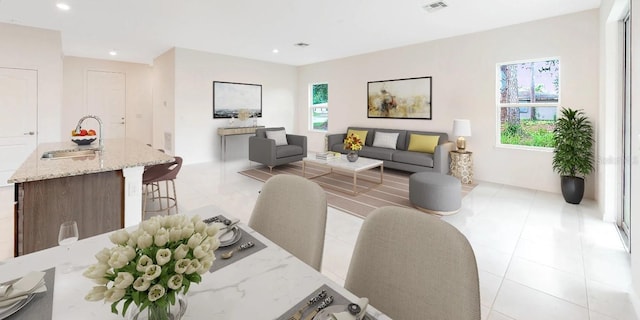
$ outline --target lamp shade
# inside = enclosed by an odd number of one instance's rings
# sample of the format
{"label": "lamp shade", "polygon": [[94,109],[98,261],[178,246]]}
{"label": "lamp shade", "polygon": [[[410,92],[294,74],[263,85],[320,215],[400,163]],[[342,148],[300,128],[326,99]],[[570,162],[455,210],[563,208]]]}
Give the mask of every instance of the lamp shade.
{"label": "lamp shade", "polygon": [[461,137],[459,136],[466,137],[471,136],[471,132],[470,121],[466,119],[454,119],[453,126],[453,135],[456,136]]}

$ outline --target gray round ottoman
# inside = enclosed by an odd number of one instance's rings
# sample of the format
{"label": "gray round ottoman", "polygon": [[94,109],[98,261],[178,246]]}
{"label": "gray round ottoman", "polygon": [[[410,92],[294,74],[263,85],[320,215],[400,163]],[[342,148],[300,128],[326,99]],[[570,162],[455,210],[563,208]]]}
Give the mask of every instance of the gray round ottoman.
{"label": "gray round ottoman", "polygon": [[461,207],[461,182],[454,177],[443,174],[431,172],[419,172],[411,175],[409,181],[409,198],[411,203],[420,210],[430,213],[441,215],[448,215],[458,212]]}

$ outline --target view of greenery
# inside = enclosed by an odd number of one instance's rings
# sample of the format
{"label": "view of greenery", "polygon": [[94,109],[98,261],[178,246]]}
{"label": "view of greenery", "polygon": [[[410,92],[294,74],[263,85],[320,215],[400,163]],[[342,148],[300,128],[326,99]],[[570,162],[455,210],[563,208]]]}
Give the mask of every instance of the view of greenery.
{"label": "view of greenery", "polygon": [[506,144],[553,148],[553,131],[555,120],[523,120],[516,124],[504,123],[501,128],[501,143]]}
{"label": "view of greenery", "polygon": [[324,83],[325,84],[312,84],[312,99],[311,116],[312,130],[316,130],[325,131],[328,129],[328,84]]}
{"label": "view of greenery", "polygon": [[498,110],[500,117],[500,144],[553,148],[553,131],[557,114],[557,107],[559,103],[559,70],[560,64],[558,59],[504,64],[498,66],[499,84],[499,89],[497,93],[499,99]]}
{"label": "view of greenery", "polygon": [[326,104],[328,101],[328,84],[324,83],[326,84],[314,84],[312,87],[312,101],[313,105],[322,104]]}

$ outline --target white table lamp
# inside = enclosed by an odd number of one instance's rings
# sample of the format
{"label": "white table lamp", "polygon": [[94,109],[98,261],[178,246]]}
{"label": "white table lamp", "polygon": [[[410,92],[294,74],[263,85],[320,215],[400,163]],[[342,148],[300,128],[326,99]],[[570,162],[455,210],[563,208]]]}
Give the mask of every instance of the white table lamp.
{"label": "white table lamp", "polygon": [[453,135],[458,137],[457,140],[457,148],[459,152],[466,152],[465,150],[466,146],[466,142],[464,137],[468,137],[472,135],[471,134],[470,121],[466,119],[454,119],[453,126]]}

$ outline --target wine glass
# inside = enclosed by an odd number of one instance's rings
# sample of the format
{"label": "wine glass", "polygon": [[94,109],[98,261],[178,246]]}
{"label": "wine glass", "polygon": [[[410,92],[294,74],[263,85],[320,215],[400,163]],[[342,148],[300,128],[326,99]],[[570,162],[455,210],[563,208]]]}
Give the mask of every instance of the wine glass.
{"label": "wine glass", "polygon": [[63,265],[67,268],[64,269],[65,272],[71,272],[71,264],[69,260],[70,245],[74,243],[78,240],[79,236],[78,229],[76,221],[66,221],[61,224],[59,229],[58,242],[60,246],[66,247],[67,251],[67,257],[66,261]]}

